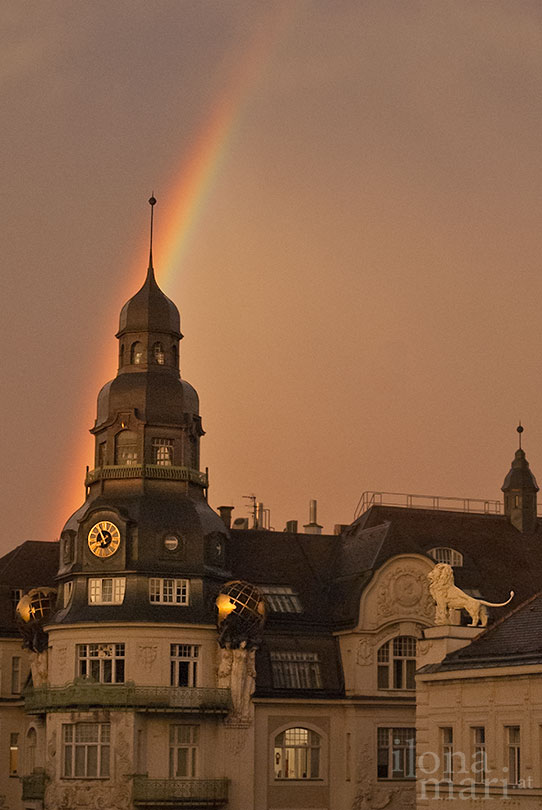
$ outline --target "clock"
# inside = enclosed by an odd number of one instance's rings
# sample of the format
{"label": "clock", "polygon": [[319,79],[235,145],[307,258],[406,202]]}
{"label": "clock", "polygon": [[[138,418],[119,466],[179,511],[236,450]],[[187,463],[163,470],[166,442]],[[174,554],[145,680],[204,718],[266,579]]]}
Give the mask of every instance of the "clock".
{"label": "clock", "polygon": [[95,556],[103,558],[108,557],[115,553],[120,544],[120,532],[116,525],[111,522],[106,520],[102,520],[94,525],[89,532],[88,537],[88,545],[91,551]]}

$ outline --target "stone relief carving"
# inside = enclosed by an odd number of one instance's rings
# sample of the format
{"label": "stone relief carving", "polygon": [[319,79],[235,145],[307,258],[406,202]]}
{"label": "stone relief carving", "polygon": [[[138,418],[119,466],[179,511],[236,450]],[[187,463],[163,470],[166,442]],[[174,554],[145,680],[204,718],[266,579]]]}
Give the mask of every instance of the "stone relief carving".
{"label": "stone relief carving", "polygon": [[374,641],[367,638],[363,638],[359,641],[358,646],[356,660],[359,665],[368,665],[373,663],[374,657]]}
{"label": "stone relief carving", "polygon": [[371,774],[370,767],[371,758],[368,746],[364,745],[360,748],[358,756],[357,779],[358,787],[350,810],[383,810],[388,807],[392,810],[405,810],[412,806],[414,797],[412,790],[396,787],[389,787],[378,784]]}
{"label": "stone relief carving", "polygon": [[138,647],[139,655],[145,669],[148,673],[152,668],[153,664],[157,657],[158,647],[156,644],[139,644]]}
{"label": "stone relief carving", "polygon": [[127,810],[131,807],[131,787],[127,784],[115,784],[110,787],[101,785],[66,785],[58,783],[51,783],[46,790],[45,807],[57,810],[75,810],[82,807],[86,810]]}
{"label": "stone relief carving", "polygon": [[66,669],[67,649],[65,644],[54,646],[54,659],[59,671],[64,673]]}
{"label": "stone relief carving", "polygon": [[48,650],[46,649],[41,652],[30,651],[30,665],[32,676],[32,682],[35,687],[41,686],[47,683],[48,677]]}
{"label": "stone relief carving", "polygon": [[380,618],[385,618],[398,612],[403,613],[416,613],[431,616],[433,609],[432,601],[429,594],[425,574],[419,569],[411,565],[396,566],[384,579],[377,590],[377,613]]}
{"label": "stone relief carving", "polygon": [[514,591],[510,591],[510,596],[508,600],[502,603],[492,603],[482,599],[477,599],[465,593],[454,584],[454,575],[452,567],[445,563],[438,563],[427,575],[430,593],[436,605],[434,612],[434,619],[435,625],[442,625],[459,624],[460,618],[453,615],[454,610],[464,609],[471,617],[470,626],[475,626],[479,624],[483,627],[487,626],[488,618],[487,607],[502,607],[510,603],[514,595]]}

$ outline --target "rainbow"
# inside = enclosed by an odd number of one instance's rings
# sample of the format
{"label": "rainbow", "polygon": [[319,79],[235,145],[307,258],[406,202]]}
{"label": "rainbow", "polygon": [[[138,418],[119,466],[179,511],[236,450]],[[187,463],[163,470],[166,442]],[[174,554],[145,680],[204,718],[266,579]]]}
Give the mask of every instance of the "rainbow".
{"label": "rainbow", "polygon": [[[160,260],[155,262],[157,279],[166,292],[181,267],[189,244],[196,231],[199,219],[219,174],[220,168],[247,104],[278,48],[297,19],[310,4],[308,0],[299,2],[286,2],[269,7],[266,18],[255,20],[256,32],[241,57],[233,68],[216,103],[194,139],[192,145],[183,155],[170,188],[163,196],[157,189],[159,225],[155,241]],[[50,527],[44,527],[48,534],[58,533],[65,520],[83,501],[83,472],[93,457],[92,438],[87,435],[82,443],[79,426],[77,437],[70,452],[66,454],[66,480],[61,488],[62,495],[54,506]],[[92,423],[97,388],[114,374],[115,357],[109,340],[98,380],[93,377],[93,389],[85,391],[79,412],[88,424]],[[147,264],[148,240],[147,227],[128,279],[133,277],[126,298],[137,290],[142,282]],[[165,226],[161,221],[162,210],[166,217]]]}

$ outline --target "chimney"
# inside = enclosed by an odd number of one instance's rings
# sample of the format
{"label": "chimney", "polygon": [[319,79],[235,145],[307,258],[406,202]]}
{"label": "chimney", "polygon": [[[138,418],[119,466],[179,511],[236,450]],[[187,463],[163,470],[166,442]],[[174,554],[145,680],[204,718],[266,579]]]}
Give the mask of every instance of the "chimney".
{"label": "chimney", "polygon": [[264,519],[264,506],[263,502],[257,502],[257,529],[261,529],[265,528]]}
{"label": "chimney", "polygon": [[219,506],[218,511],[223,522],[227,529],[231,529],[232,512],[234,508],[233,506]]}
{"label": "chimney", "polygon": [[286,526],[284,531],[288,533],[295,534],[298,532],[298,521],[296,520],[290,520],[286,522]]}
{"label": "chimney", "polygon": [[321,534],[322,530],[322,526],[317,523],[317,501],[313,499],[310,501],[309,516],[309,523],[304,525],[305,533],[310,534]]}

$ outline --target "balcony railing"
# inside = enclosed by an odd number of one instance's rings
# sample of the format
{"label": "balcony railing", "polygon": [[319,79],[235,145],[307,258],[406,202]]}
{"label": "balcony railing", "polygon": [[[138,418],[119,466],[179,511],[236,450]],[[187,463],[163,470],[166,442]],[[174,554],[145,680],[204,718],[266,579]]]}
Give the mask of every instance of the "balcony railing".
{"label": "balcony railing", "polygon": [[45,791],[45,772],[36,772],[29,775],[23,776],[21,780],[22,784],[22,801],[37,800],[43,800]]}
{"label": "balcony railing", "polygon": [[139,711],[166,711],[171,710],[189,713],[197,713],[225,715],[231,710],[231,697],[229,689],[194,687],[160,687],[138,686],[129,683],[116,685],[93,683],[76,682],[60,687],[39,687],[25,691],[25,712],[33,714],[49,711],[61,711],[83,707],[104,707],[112,709],[120,709],[134,708]]}
{"label": "balcony railing", "polygon": [[85,481],[85,487],[99,480],[116,479],[127,479],[140,478],[183,481],[197,484],[202,487],[208,487],[208,477],[206,473],[184,467],[141,464],[139,465],[114,465],[99,467],[88,472]]}
{"label": "balcony railing", "polygon": [[416,509],[444,510],[457,512],[500,515],[502,508],[501,502],[497,500],[480,499],[398,493],[367,491],[362,493],[354,514],[354,519],[356,519],[371,507],[379,505]]}
{"label": "balcony railing", "polygon": [[218,808],[222,807],[228,802],[228,779],[151,779],[145,776],[135,776],[133,784],[133,804],[147,805],[176,806]]}

